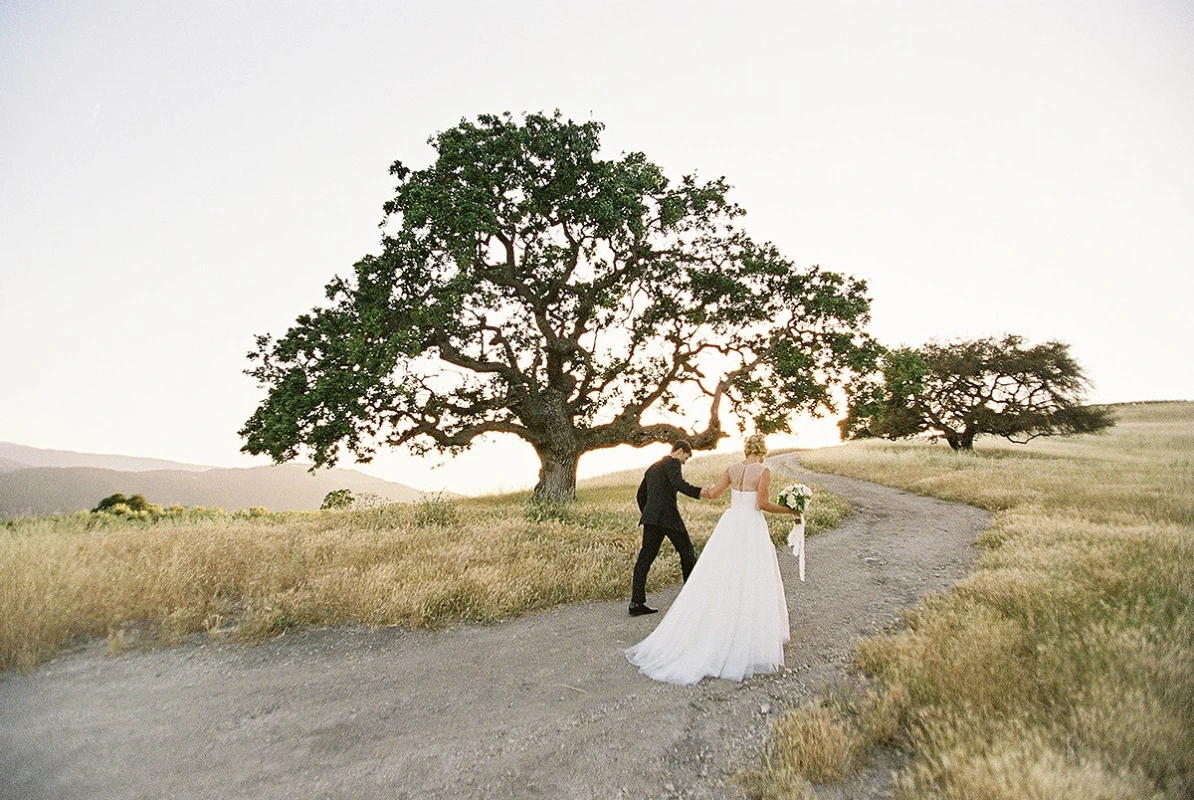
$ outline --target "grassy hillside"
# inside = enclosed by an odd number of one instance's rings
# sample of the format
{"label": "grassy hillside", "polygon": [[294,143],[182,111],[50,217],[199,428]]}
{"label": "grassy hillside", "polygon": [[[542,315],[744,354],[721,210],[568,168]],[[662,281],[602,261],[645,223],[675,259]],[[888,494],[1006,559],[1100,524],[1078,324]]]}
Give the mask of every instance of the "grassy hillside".
{"label": "grassy hillside", "polygon": [[856,666],[876,682],[868,694],[835,697],[783,717],[775,727],[762,768],[747,781],[758,798],[812,797],[810,783],[829,783],[855,770],[875,745],[895,746],[910,755],[898,783],[901,797],[993,800],[1123,798],[1189,798],[1194,789],[1194,403],[1157,403],[1117,406],[1118,425],[1104,436],[1038,440],[1025,447],[988,439],[971,455],[955,455],[942,445],[869,442],[807,453],[802,458],[810,468],[858,477],[933,496],[970,503],[996,512],[991,529],[982,536],[976,571],[948,594],[933,597],[907,616],[907,630],[863,641],[856,649]]}
{"label": "grassy hillside", "polygon": [[[296,626],[353,623],[426,627],[496,619],[575,600],[628,597],[631,568],[641,540],[634,497],[641,474],[637,471],[581,483],[578,502],[564,512],[530,506],[528,494],[420,502],[363,511],[221,515],[199,514],[152,523],[85,514],[11,521],[0,528],[0,667],[30,667],[75,642],[106,635],[113,648],[172,642],[203,631],[212,638],[260,639]],[[685,515],[699,548],[726,504],[724,499],[711,502],[683,501]],[[810,509],[810,533],[836,524],[847,511],[842,500],[823,494]],[[695,484],[711,482],[734,457],[712,456],[692,460],[684,473]],[[672,549],[666,547],[651,574],[651,589],[679,581],[681,569]],[[773,529],[777,538],[785,532],[782,520]]]}

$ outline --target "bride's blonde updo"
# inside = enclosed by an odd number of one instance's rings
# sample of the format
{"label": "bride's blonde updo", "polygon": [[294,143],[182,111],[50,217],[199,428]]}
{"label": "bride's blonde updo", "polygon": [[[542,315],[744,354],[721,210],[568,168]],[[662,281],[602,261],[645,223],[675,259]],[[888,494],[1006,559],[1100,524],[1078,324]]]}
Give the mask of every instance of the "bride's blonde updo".
{"label": "bride's blonde updo", "polygon": [[754,434],[746,438],[744,445],[744,455],[747,457],[758,456],[762,457],[766,456],[768,452],[764,434]]}

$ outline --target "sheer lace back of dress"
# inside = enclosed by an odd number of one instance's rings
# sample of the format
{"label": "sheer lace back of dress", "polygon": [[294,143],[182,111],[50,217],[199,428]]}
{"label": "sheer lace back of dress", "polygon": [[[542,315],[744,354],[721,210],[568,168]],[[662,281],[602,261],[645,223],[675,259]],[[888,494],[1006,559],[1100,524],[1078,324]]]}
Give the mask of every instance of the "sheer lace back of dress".
{"label": "sheer lace back of dress", "polygon": [[739,463],[730,466],[728,469],[731,487],[739,491],[753,492],[757,490],[761,476],[768,469],[763,463]]}

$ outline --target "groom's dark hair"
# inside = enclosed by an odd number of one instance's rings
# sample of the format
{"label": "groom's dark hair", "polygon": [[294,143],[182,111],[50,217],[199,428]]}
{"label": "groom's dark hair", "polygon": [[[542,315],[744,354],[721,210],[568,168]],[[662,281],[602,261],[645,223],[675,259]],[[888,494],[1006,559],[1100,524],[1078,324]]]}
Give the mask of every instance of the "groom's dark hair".
{"label": "groom's dark hair", "polygon": [[686,440],[678,440],[672,444],[672,452],[678,451],[682,451],[691,456],[693,452],[692,447]]}

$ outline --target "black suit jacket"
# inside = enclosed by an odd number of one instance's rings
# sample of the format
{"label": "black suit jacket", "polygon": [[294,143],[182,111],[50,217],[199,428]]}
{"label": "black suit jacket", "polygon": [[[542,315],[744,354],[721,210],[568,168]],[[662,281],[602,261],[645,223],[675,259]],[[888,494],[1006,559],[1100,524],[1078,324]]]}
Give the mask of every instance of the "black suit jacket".
{"label": "black suit jacket", "polygon": [[637,500],[641,514],[639,525],[653,525],[672,530],[687,532],[685,525],[679,513],[677,505],[677,493],[683,493],[696,499],[700,498],[701,488],[686,482],[682,476],[680,461],[668,455],[648,468],[637,491]]}

